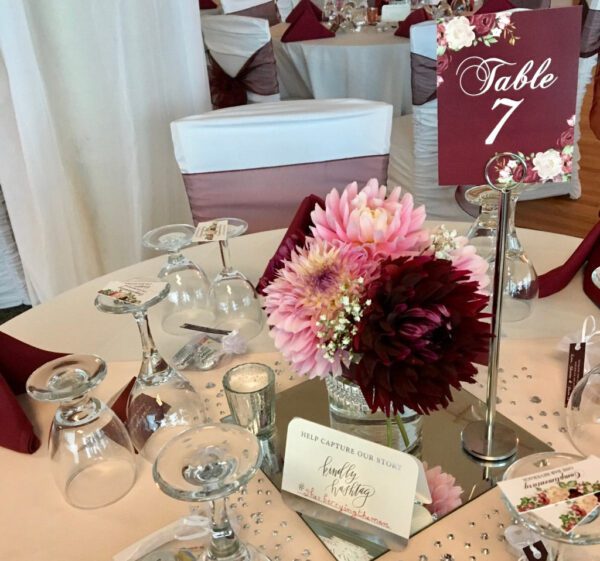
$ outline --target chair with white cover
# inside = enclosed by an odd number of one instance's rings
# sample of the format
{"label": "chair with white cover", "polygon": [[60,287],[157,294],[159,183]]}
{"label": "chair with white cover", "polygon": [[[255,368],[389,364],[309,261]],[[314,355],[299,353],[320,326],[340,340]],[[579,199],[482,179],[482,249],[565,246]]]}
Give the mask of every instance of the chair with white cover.
{"label": "chair with white cover", "polygon": [[371,178],[377,178],[382,184],[386,183],[393,107],[387,103],[353,99],[299,100],[234,107],[178,120],[170,124],[176,159],[182,172],[195,224],[222,216],[233,216],[246,219],[250,232],[287,227],[302,199],[311,193],[323,197],[333,188],[343,189],[349,182],[356,181],[362,185]]}
{"label": "chair with white cover", "polygon": [[277,5],[274,0],[220,0],[223,13],[229,15],[235,15],[260,18],[268,20],[270,26],[275,25],[281,21]]}
{"label": "chair with white cover", "polygon": [[209,63],[209,80],[213,105],[216,109],[249,103],[258,103],[276,101],[280,99],[276,64],[268,21],[264,19],[231,15],[212,15],[201,19],[204,40],[207,50],[207,59]]}
{"label": "chair with white cover", "polygon": [[402,21],[410,15],[411,9],[410,4],[387,4],[382,6],[381,13],[381,21],[393,22],[397,22]]}
{"label": "chair with white cover", "polygon": [[[425,22],[411,27],[411,67],[413,98],[413,113],[394,120],[390,155],[389,186],[400,184],[413,194],[416,202],[427,205],[428,217],[449,220],[465,220],[470,218],[456,201],[455,187],[438,185],[438,146],[436,80],[436,22]],[[594,18],[600,15],[600,0],[591,0],[585,24],[582,33],[582,44],[578,72],[575,137],[576,141],[573,159],[572,181],[561,183],[545,183],[543,189],[537,189],[533,186],[521,195],[520,200],[529,200],[569,194],[572,199],[581,197],[581,187],[578,174],[579,150],[577,145],[580,135],[578,122],[585,91],[592,78],[592,71],[596,63],[598,46],[600,39],[600,20],[596,20],[596,25],[592,25]]]}

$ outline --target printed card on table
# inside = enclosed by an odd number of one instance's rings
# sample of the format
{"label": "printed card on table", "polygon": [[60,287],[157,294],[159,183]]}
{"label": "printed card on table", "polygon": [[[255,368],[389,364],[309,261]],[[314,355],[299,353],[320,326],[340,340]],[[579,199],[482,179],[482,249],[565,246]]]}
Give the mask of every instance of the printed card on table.
{"label": "printed card on table", "polygon": [[128,281],[111,281],[102,289],[97,293],[109,297],[116,301],[122,302],[126,304],[141,305],[151,300],[163,291],[168,283],[164,282],[133,279]]}
{"label": "printed card on table", "polygon": [[223,241],[227,240],[228,228],[228,220],[213,220],[215,221],[204,222],[197,225],[191,241],[198,242],[202,242]]}
{"label": "printed card on table", "polygon": [[519,165],[500,163],[494,175],[507,182],[513,179],[529,183],[560,182],[570,180],[572,172],[581,21],[581,7],[503,12],[456,17],[439,20],[437,26],[437,72],[439,179],[440,185],[475,184],[485,183],[484,169],[491,157],[502,152],[520,153],[527,163],[526,174]]}
{"label": "printed card on table", "polygon": [[410,534],[412,516],[415,499],[422,503],[430,503],[431,499],[422,463],[411,455],[299,418],[294,418],[288,427],[282,487],[286,491],[391,533],[407,539]]}
{"label": "printed card on table", "polygon": [[537,515],[565,532],[569,532],[587,516],[600,505],[600,460],[593,455],[584,460],[571,464],[536,473],[531,475],[504,481],[498,484],[504,494],[517,511],[524,513],[535,510]]}

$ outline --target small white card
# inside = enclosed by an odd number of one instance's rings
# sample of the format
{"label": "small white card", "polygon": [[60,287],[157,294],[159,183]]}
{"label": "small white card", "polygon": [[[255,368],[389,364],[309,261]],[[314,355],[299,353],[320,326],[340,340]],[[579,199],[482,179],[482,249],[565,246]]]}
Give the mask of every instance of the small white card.
{"label": "small white card", "polygon": [[286,491],[406,539],[410,536],[411,522],[415,500],[422,503],[430,503],[431,499],[423,466],[414,456],[296,417],[290,423],[288,428],[282,487]]}
{"label": "small white card", "polygon": [[111,281],[102,289],[97,293],[109,297],[116,301],[139,306],[154,298],[164,290],[168,283],[164,282],[133,279],[128,281]]}
{"label": "small white card", "polygon": [[204,242],[223,241],[227,240],[228,230],[228,220],[213,220],[215,221],[204,222],[198,224],[191,241],[198,242]]}

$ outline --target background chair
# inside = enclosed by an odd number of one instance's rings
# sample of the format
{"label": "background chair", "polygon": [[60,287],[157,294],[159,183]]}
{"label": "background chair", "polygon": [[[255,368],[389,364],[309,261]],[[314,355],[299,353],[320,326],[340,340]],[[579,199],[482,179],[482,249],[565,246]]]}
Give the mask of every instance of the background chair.
{"label": "background chair", "polygon": [[374,176],[382,183],[386,183],[393,107],[388,104],[363,100],[341,99],[337,100],[302,100],[250,105],[215,111],[173,122],[171,128],[176,158],[182,172],[195,224],[222,216],[234,216],[248,220],[250,232],[286,227],[302,199],[309,194],[324,196],[333,188],[341,189],[354,180],[361,185]]}
{"label": "background chair", "polygon": [[[468,220],[468,216],[455,200],[455,187],[438,185],[438,153],[436,75],[436,22],[425,22],[411,27],[411,68],[413,96],[413,113],[394,120],[390,155],[389,186],[402,185],[414,195],[416,201],[427,206],[428,217],[450,220]],[[578,174],[579,150],[576,144],[580,137],[579,120],[585,91],[592,78],[592,72],[597,60],[598,40],[598,27],[591,24],[595,9],[600,11],[600,0],[592,0],[582,32],[581,56],[579,60],[575,136],[576,141],[573,162],[572,181],[563,183],[547,183],[542,190],[532,187],[521,195],[520,200],[530,200],[568,194],[573,199],[581,197],[581,187]]]}
{"label": "background chair", "polygon": [[275,25],[281,21],[277,5],[273,0],[269,0],[265,2],[265,0],[221,0],[222,9],[224,14],[231,15],[235,15],[259,18],[268,20],[270,26]]}
{"label": "background chair", "polygon": [[204,40],[207,50],[211,96],[214,108],[220,108],[243,104],[276,101],[280,99],[276,64],[271,39],[268,21],[264,19],[232,15],[211,15],[201,19]]}

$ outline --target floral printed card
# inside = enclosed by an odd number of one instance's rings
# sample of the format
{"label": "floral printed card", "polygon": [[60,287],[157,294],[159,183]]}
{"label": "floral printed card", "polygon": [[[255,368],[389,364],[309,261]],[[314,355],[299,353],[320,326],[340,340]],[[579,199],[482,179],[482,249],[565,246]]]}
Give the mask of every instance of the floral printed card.
{"label": "floral printed card", "polygon": [[141,279],[133,279],[128,281],[110,281],[105,287],[98,291],[98,294],[106,296],[118,302],[140,306],[151,300],[157,296],[167,287],[168,283],[156,281],[148,281]]}
{"label": "floral printed card", "polygon": [[581,17],[581,7],[504,12],[447,18],[437,22],[437,69],[439,184],[447,185],[484,183],[484,169],[490,158],[501,152],[520,153],[527,163],[527,170],[506,161],[497,168],[495,179],[506,183],[515,180],[531,183],[560,182],[570,180],[572,171]]}
{"label": "floral printed card", "polygon": [[582,461],[522,477],[501,482],[498,484],[505,496],[518,512],[526,512],[540,509],[536,514],[566,532],[571,530],[593,510],[598,506],[600,499],[600,460],[593,455]]}

